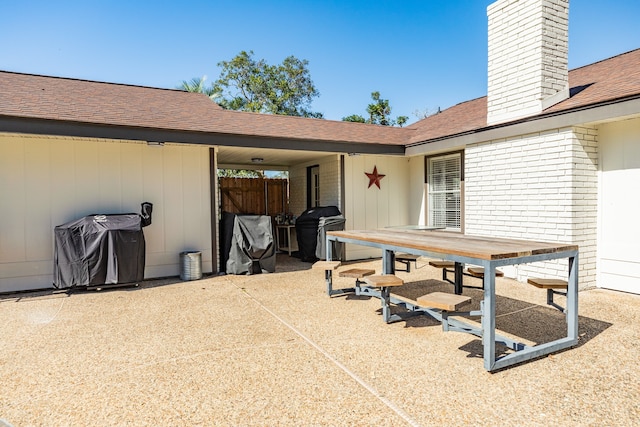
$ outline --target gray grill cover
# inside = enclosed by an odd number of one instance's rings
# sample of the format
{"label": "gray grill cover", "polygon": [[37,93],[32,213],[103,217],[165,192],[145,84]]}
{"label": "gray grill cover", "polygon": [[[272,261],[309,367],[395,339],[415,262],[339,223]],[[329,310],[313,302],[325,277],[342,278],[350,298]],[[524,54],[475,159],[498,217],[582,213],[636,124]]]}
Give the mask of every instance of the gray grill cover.
{"label": "gray grill cover", "polygon": [[81,218],[55,227],[54,232],[55,242],[54,265],[54,287],[61,289],[80,286],[92,286],[135,282],[144,280],[145,252],[145,242],[141,223],[147,219],[137,214],[119,214],[115,215],[94,215]]}
{"label": "gray grill cover", "polygon": [[[326,258],[326,231],[339,231],[344,230],[346,220],[343,215],[336,215],[338,216],[322,217],[319,219],[317,236],[316,253],[316,257],[322,260]],[[332,253],[334,260],[340,260],[342,256],[343,243],[334,243]]]}
{"label": "gray grill cover", "polygon": [[226,264],[226,272],[229,274],[249,274],[271,272],[275,272],[276,262],[276,255],[272,229],[271,216],[245,215],[235,215],[233,219],[233,230],[228,258]]}

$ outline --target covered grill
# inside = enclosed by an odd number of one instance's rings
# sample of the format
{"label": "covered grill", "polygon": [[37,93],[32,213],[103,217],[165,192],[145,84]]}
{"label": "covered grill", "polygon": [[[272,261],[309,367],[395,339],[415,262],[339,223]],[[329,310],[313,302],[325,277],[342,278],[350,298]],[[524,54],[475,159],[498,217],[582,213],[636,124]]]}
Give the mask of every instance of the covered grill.
{"label": "covered grill", "polygon": [[340,230],[344,229],[344,218],[341,214],[340,210],[335,206],[330,206],[326,207],[317,207],[306,210],[296,219],[296,232],[299,250],[299,254],[302,261],[308,262],[312,262],[319,258],[324,257],[324,243],[320,247],[319,257],[317,251],[319,239],[323,239],[324,236],[319,236],[319,227],[322,218],[323,230],[320,230],[321,234],[329,230]]}
{"label": "covered grill", "polygon": [[250,274],[275,272],[276,264],[276,252],[273,233],[273,227],[270,216],[258,215],[240,215],[223,211],[220,229],[220,245],[221,249],[220,258],[221,269],[230,274]]}
{"label": "covered grill", "polygon": [[145,241],[142,227],[151,224],[152,203],[142,203],[142,214],[126,214],[90,215],[55,227],[54,232],[55,247],[54,256],[54,287],[59,289],[68,288],[123,284],[136,282],[144,280],[145,256]]}

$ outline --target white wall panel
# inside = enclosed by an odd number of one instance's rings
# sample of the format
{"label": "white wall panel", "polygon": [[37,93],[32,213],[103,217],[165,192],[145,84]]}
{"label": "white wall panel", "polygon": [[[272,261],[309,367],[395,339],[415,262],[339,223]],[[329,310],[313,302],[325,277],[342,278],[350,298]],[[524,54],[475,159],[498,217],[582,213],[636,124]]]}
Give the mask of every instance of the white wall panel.
{"label": "white wall panel", "polygon": [[164,159],[164,172],[165,176],[164,187],[164,212],[167,218],[175,219],[175,221],[165,221],[163,224],[165,239],[165,243],[164,252],[171,251],[175,251],[183,247],[184,229],[185,225],[184,222],[183,183],[180,177],[184,174],[182,153],[178,146],[164,146],[161,150],[163,151]]}
{"label": "white wall panel", "polygon": [[[49,146],[50,163],[51,165],[49,177],[51,198],[55,194],[55,202],[51,200],[50,230],[56,225],[66,223],[70,219],[69,206],[75,210],[75,197],[76,191],[74,186],[70,188],[70,184],[75,182],[76,171],[74,167],[68,167],[69,164],[76,164],[74,146],[71,141],[58,140],[53,143],[46,140],[40,142]],[[70,213],[75,217],[75,211]]]}
{"label": "white wall panel", "polygon": [[25,156],[25,150],[24,143],[13,144],[4,143],[0,145],[0,194],[1,199],[0,208],[0,218],[2,219],[0,227],[0,261],[7,263],[26,261],[26,250],[25,229],[26,219],[24,214],[26,209]]}
{"label": "white wall panel", "polygon": [[25,235],[26,261],[35,261],[52,259],[52,246],[43,244],[41,236],[50,234],[52,229],[51,222],[51,208],[52,192],[50,176],[52,168],[50,160],[50,145],[44,141],[33,141],[24,145],[25,161],[24,167],[25,197],[25,209],[24,213],[25,223]]}
{"label": "white wall panel", "polygon": [[409,158],[409,224],[420,225],[426,225],[425,200],[425,160],[424,156],[422,156]]}
{"label": "white wall panel", "polygon": [[53,267],[53,230],[55,226],[92,213],[119,213],[140,212],[140,203],[147,201],[154,204],[152,225],[144,229],[147,251],[145,278],[179,275],[179,252],[186,250],[198,250],[203,252],[203,271],[211,272],[211,238],[209,178],[209,147],[167,144],[163,147],[151,147],[139,142],[4,135],[0,136],[0,222],[0,292],[51,287]]}
{"label": "white wall panel", "polygon": [[640,211],[640,199],[637,195],[640,184],[640,119],[635,119],[603,125],[600,129],[600,166],[601,164],[598,243],[598,286],[627,292],[640,293],[640,224],[637,218]]}
{"label": "white wall panel", "polygon": [[[150,146],[145,152],[141,162],[143,193],[143,201],[148,201],[154,203],[153,223],[163,224],[167,221],[164,209],[160,209],[154,206],[166,206],[164,195],[164,184],[166,171],[164,169],[164,147],[154,146]],[[165,235],[163,227],[154,227],[153,230],[149,229],[149,233],[145,232],[145,238],[147,245],[147,256],[157,253],[164,253],[165,249]]]}
{"label": "white wall panel", "polygon": [[142,151],[145,147],[141,144],[127,144],[126,149],[121,149],[119,154],[120,156],[120,188],[123,206],[129,206],[137,202],[141,203],[144,199],[143,182],[143,170],[141,162],[143,155]]}
{"label": "white wall panel", "polygon": [[[401,225],[408,225],[410,220],[409,207],[410,184],[409,179],[409,159],[402,157],[378,156],[368,156],[361,155],[345,157],[345,204],[346,228],[351,230],[380,228],[388,226]],[[346,251],[348,260],[377,257],[381,255],[380,250],[354,245],[348,245]],[[386,176],[380,180],[380,189],[374,184],[368,188],[369,180],[365,172],[370,173],[377,167],[377,172]]]}

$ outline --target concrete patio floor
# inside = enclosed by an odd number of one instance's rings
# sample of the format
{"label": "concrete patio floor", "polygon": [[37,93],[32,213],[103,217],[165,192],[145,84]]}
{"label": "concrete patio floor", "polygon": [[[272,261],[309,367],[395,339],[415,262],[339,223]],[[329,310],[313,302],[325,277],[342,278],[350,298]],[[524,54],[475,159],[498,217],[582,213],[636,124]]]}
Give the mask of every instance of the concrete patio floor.
{"label": "concrete patio floor", "polygon": [[[382,323],[379,300],[351,296],[327,297],[322,272],[310,269],[311,265],[279,254],[277,273],[246,276],[214,276],[185,283],[176,278],[143,282],[139,287],[86,292],[57,293],[47,292],[0,296],[0,421],[12,426],[154,426],[163,425],[248,426],[301,425],[308,426],[499,425],[631,426],[640,424],[640,296],[604,290],[580,292],[580,341],[578,347],[494,373],[484,371],[479,338],[456,332],[445,333],[436,321],[423,315],[389,325]],[[537,343],[565,334],[563,314],[545,304],[545,291],[508,279],[497,279],[497,328]],[[439,290],[452,292],[452,287],[439,281],[441,273],[421,259],[411,273],[397,272],[408,284],[403,291],[408,295]],[[380,270],[380,259],[352,265]],[[464,292],[477,304],[482,291],[467,288]],[[353,279],[336,279],[336,287],[350,286]]]}

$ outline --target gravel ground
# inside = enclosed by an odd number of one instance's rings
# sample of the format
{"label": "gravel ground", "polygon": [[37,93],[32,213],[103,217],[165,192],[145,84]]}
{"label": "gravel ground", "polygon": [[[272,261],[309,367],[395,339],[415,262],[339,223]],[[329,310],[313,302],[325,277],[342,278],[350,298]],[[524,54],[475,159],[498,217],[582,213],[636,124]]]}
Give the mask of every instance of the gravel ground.
{"label": "gravel ground", "polygon": [[[286,255],[278,255],[277,273],[246,276],[215,276],[185,283],[176,278],[143,282],[139,287],[86,292],[57,293],[47,292],[0,296],[0,426],[156,426],[160,425],[251,426],[302,425],[306,426],[497,425],[501,423],[537,426],[640,426],[640,296],[604,290],[580,292],[580,341],[578,347],[493,373],[483,370],[481,340],[474,336],[455,332],[444,333],[440,324],[424,315],[389,325],[382,323],[379,300],[352,296],[327,297],[322,272]],[[497,324],[499,329],[534,343],[548,341],[565,334],[564,316],[545,304],[545,291],[508,279],[497,279]],[[424,258],[410,273],[397,272],[408,284],[397,292],[411,297],[438,290],[452,292],[452,287],[439,281],[440,271],[428,266]],[[379,259],[349,265],[355,267],[381,269]],[[466,288],[465,293],[478,305],[480,290]],[[336,278],[336,287],[351,286],[354,279]],[[464,278],[469,283],[479,283],[478,279]]]}

